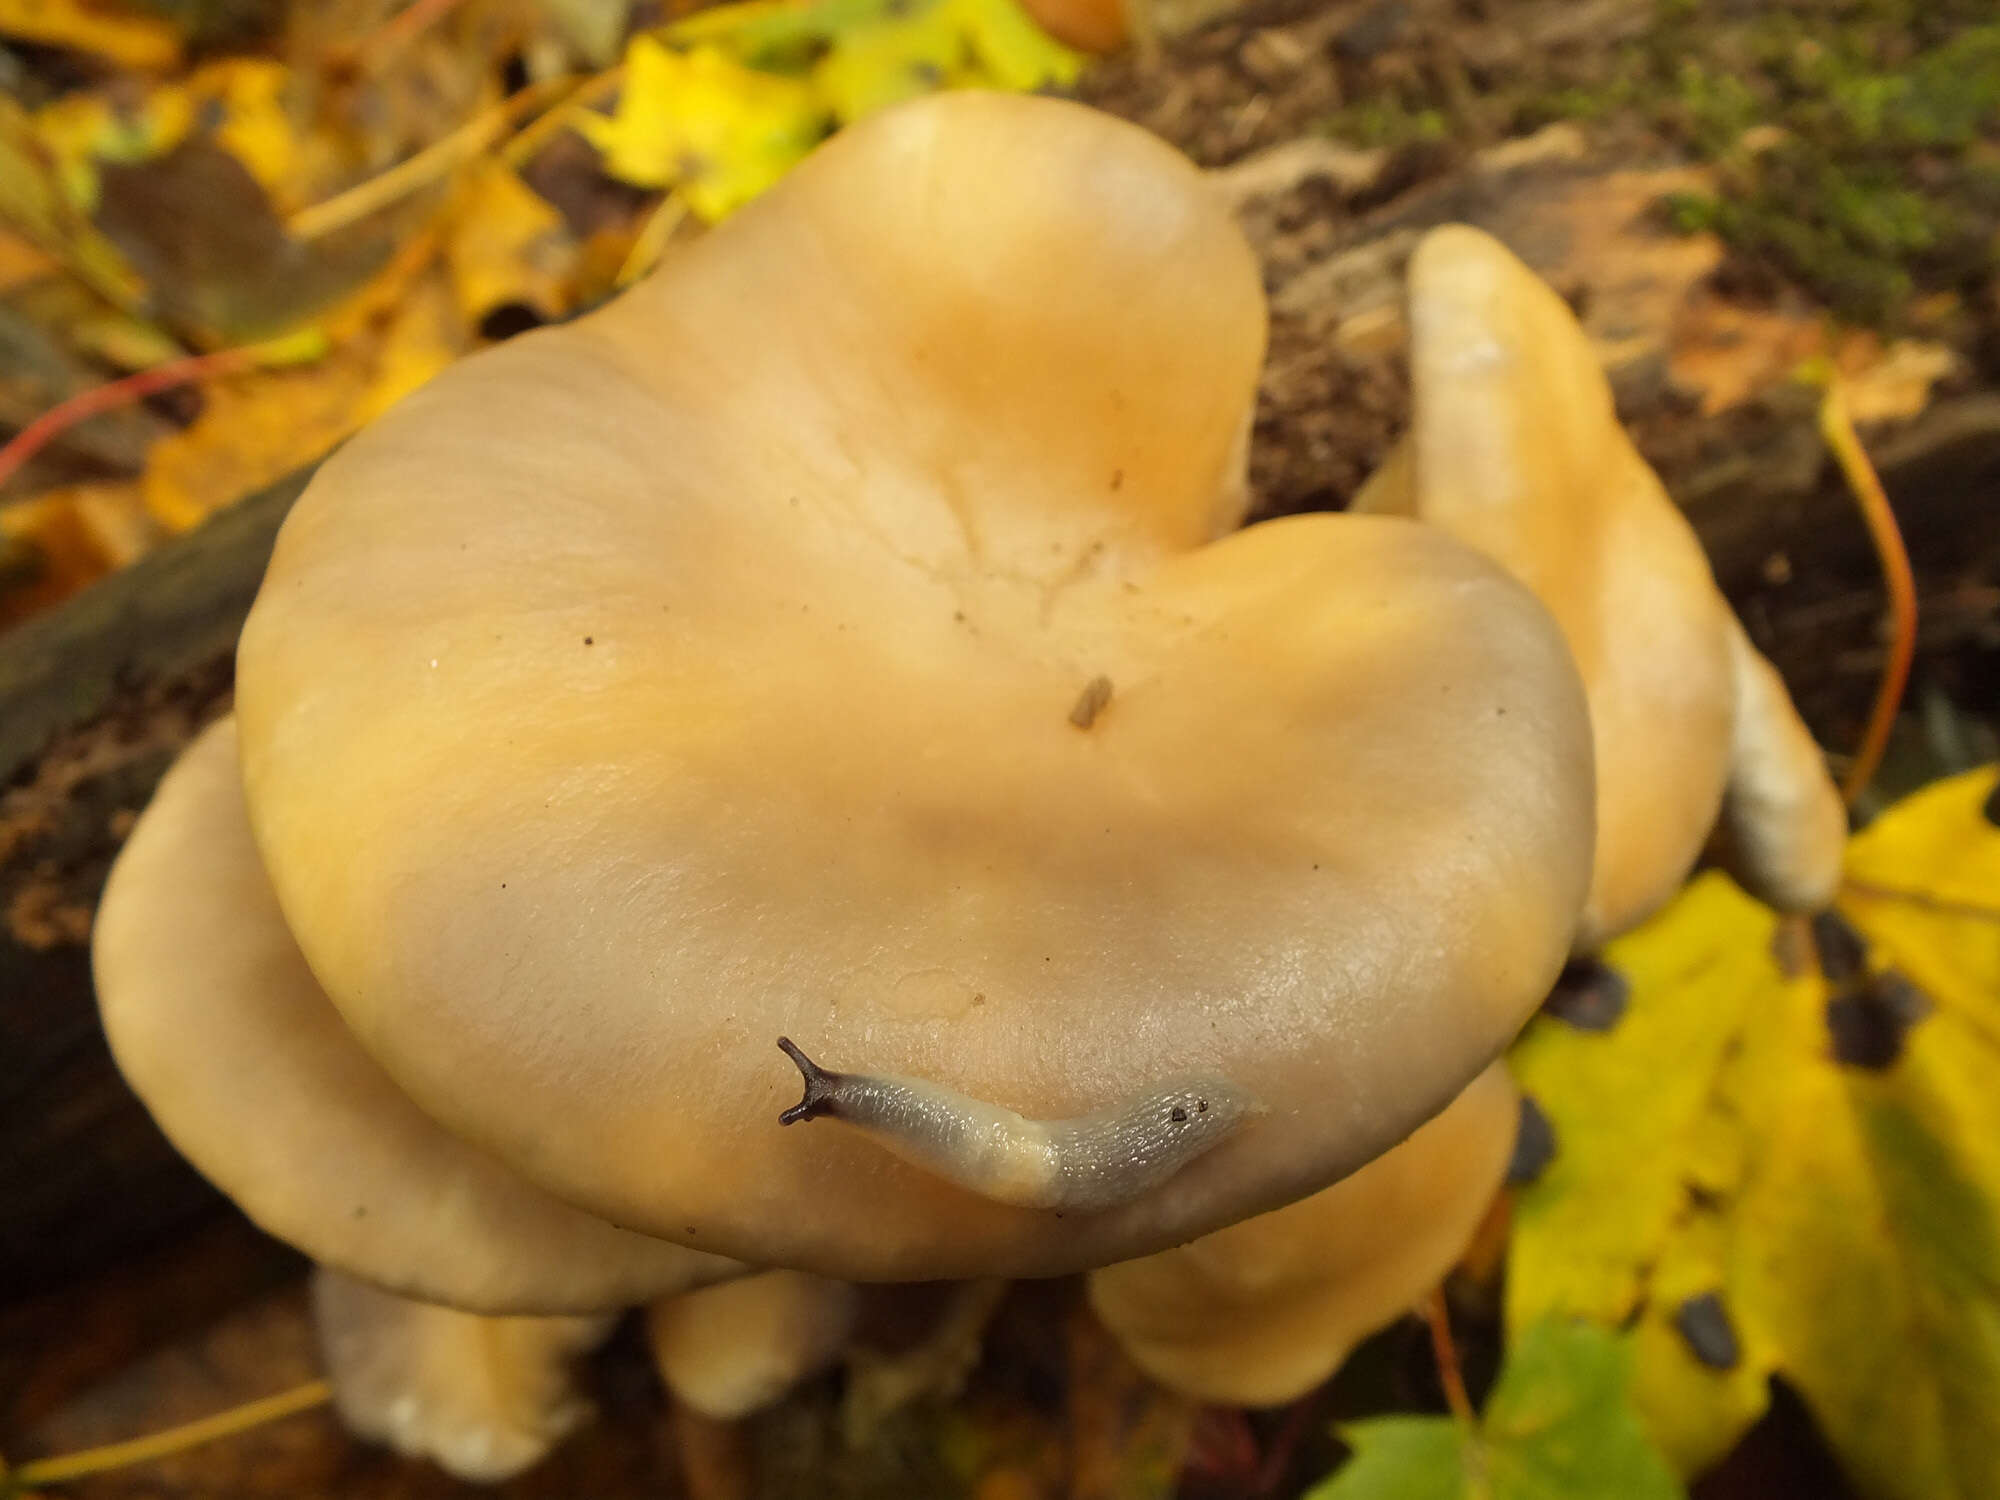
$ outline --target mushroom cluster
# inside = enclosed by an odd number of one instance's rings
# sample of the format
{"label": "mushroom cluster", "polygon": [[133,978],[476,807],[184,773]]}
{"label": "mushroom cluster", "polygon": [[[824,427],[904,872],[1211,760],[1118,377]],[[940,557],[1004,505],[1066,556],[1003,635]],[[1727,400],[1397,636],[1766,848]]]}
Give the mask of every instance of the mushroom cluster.
{"label": "mushroom cluster", "polygon": [[[833,1356],[853,1315],[847,1282],[1100,1272],[1092,1297],[1149,1369],[1231,1400],[1275,1400],[1413,1297],[1462,1244],[1507,1151],[1514,1100],[1496,1059],[1602,912],[1607,829],[1626,827],[1591,772],[1608,707],[1653,691],[1622,644],[1596,653],[1569,603],[1631,563],[1625,511],[1547,571],[1460,516],[1461,473],[1425,434],[1433,370],[1419,276],[1417,428],[1364,515],[1309,515],[1238,529],[1265,310],[1253,255],[1198,171],[1139,129],[1057,100],[956,93],[906,105],[842,133],[772,192],[599,312],[471,358],[405,401],[326,463],[286,523],[239,647],[237,713],[187,752],[133,832],[105,894],[94,949],[104,1019],[120,1066],[177,1145],[256,1220],[324,1266],[315,1307],[342,1411],[356,1428],[484,1478],[530,1463],[581,1413],[566,1361],[640,1303],[667,1380],[700,1411],[740,1414]],[[1735,693],[1698,732],[1768,749],[1774,682],[1744,664],[1711,580],[1701,603]],[[1313,1326],[1316,1350],[1254,1378],[1201,1373],[1200,1328],[1228,1319],[1238,1367],[1278,1322]],[[1751,751],[1733,785],[1754,809],[1791,796]],[[1560,493],[1585,511],[1607,437]],[[1656,858],[1663,896],[1707,825]],[[1751,841],[1771,869],[1800,846]]]}

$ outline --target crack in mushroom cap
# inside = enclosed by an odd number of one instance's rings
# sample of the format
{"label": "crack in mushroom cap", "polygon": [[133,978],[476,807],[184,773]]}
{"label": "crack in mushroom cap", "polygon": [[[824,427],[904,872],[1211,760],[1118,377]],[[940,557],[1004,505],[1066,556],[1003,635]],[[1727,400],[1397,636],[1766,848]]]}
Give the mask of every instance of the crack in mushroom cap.
{"label": "crack in mushroom cap", "polygon": [[1531,588],[1561,623],[1589,693],[1596,749],[1597,839],[1592,888],[1578,940],[1585,949],[1635,925],[1668,899],[1695,863],[1725,802],[1742,869],[1758,894],[1782,907],[1812,909],[1829,901],[1838,879],[1847,821],[1823,760],[1774,671],[1749,643],[1722,596],[1693,530],[1617,421],[1612,391],[1591,345],[1564,300],[1496,239],[1467,225],[1447,225],[1425,236],[1408,268],[1414,410],[1411,431],[1354,502],[1359,512],[1408,515],[1439,526],[1503,564]]}
{"label": "crack in mushroom cap", "polygon": [[1413,1308],[1461,1256],[1504,1180],[1514,1138],[1520,1098],[1503,1062],[1496,1062],[1413,1136],[1335,1185],[1282,1209],[1236,1224],[1181,1247],[1093,1272],[1087,1287],[1092,1308],[1140,1367],[1160,1382],[1199,1400],[1231,1405],[1272,1406],[1290,1403],[1327,1379],[1361,1341]]}
{"label": "crack in mushroom cap", "polygon": [[[1241,518],[1241,445],[1263,347],[1263,300],[1248,245],[1194,168],[1138,128],[1056,100],[955,93],[900,107],[841,134],[769,194],[603,311],[468,360],[411,397],[328,461],[288,520],[240,646],[238,702],[253,823],[292,929],[357,1036],[429,1114],[557,1193],[620,1223],[772,1264],[858,1280],[1057,1273],[1157,1249],[1311,1192],[1380,1152],[1449,1101],[1509,1040],[1558,970],[1587,880],[1592,779],[1582,690],[1553,621],[1514,580],[1438,531],[1399,520],[1313,515],[1211,539]],[[917,1076],[1039,1119],[1099,1111],[1171,1076],[1222,1075],[1266,1112],[1169,1180],[1116,1208],[1064,1215],[978,1199],[840,1127],[777,1128],[798,1084],[774,1038],[790,1035],[829,1068]],[[1070,712],[1098,677],[1114,691],[1085,729]]]}
{"label": "crack in mushroom cap", "polygon": [[171,768],[113,866],[93,933],[93,962],[103,1021],[119,1067],[176,1147],[264,1229],[317,1259],[393,1290],[479,1312],[552,1313],[610,1310],[742,1272],[735,1262],[614,1227],[555,1199],[441,1129],[404,1097],[348,1033],[286,930],[250,834],[241,788],[234,719],[208,728]]}

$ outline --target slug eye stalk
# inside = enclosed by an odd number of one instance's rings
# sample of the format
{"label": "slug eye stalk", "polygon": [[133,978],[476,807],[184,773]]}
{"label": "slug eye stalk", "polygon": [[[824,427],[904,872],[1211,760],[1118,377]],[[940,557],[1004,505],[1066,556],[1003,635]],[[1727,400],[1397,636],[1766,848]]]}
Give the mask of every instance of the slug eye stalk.
{"label": "slug eye stalk", "polygon": [[780,1036],[776,1045],[800,1068],[806,1092],[799,1103],[781,1113],[778,1123],[786,1125],[812,1120],[822,1115],[836,1113],[831,1093],[838,1080],[838,1075],[829,1074],[818,1066],[790,1038]]}

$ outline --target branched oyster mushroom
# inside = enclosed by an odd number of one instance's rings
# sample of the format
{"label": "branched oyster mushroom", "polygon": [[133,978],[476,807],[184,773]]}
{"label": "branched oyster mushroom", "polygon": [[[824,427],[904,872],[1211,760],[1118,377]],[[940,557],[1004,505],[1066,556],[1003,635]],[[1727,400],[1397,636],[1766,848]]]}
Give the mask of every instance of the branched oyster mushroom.
{"label": "branched oyster mushroom", "polygon": [[[558,1195],[618,1224],[752,1260],[862,1280],[1059,1272],[1157,1248],[1300,1196],[1375,1156],[1452,1098],[1513,1034],[1567,949],[1590,841],[1588,736],[1574,668],[1546,613],[1510,578],[1436,529],[1378,517],[1306,516],[1240,531],[1242,446],[1264,334],[1252,255],[1193,167],[1140,130],[1060,101],[957,93],[891,111],[837,137],[782,185],[605,310],[473,358],[414,395],[327,462],[287,522],[241,644],[238,700],[252,822],[290,926],[351,1030],[428,1114]],[[1077,1212],[994,1201],[847,1129],[776,1130],[790,1069],[770,1047],[793,1034],[861,1073],[907,1077],[1033,1121],[1086,1117],[1180,1078],[1220,1077],[1266,1112],[1128,1200]],[[1100,676],[1116,693],[1085,728],[1070,709]]]}
{"label": "branched oyster mushroom", "polygon": [[[1510,1039],[1563,962],[1588,881],[1593,799],[1585,693],[1556,623],[1521,583],[1441,530],[1394,518],[1310,515],[1238,531],[1264,306],[1251,252],[1196,170],[1138,129],[1055,100],[952,94],[892,110],[840,135],[776,189],[602,311],[467,360],[400,405],[326,463],[286,523],[239,649],[240,790],[226,729],[195,749],[142,821],[107,892],[96,957],[119,1059],[182,1147],[264,1224],[380,1292],[328,1278],[322,1308],[374,1300],[443,1353],[342,1345],[334,1369],[467,1371],[462,1349],[522,1348],[519,1379],[411,1394],[425,1410],[476,1412],[470,1432],[392,1438],[449,1459],[521,1390],[559,1395],[505,1430],[547,1441],[575,1409],[540,1373],[588,1327],[504,1340],[409,1298],[485,1315],[595,1316],[754,1264],[864,1280],[1063,1273],[1157,1250],[1309,1194],[1382,1153],[1460,1094]],[[798,1074],[771,1046],[796,1035],[846,1072],[820,1080],[835,1123],[780,1129]]]}

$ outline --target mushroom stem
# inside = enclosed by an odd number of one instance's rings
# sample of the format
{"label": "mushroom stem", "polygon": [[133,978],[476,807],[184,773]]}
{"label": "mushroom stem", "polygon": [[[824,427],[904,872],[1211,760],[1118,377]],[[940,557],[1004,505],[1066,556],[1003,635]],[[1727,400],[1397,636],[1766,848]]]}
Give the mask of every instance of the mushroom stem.
{"label": "mushroom stem", "polygon": [[1070,1119],[1036,1120],[926,1080],[828,1071],[812,1061],[788,1038],[780,1037],[777,1045],[799,1067],[806,1087],[802,1101],[780,1115],[781,1126],[827,1116],[853,1124],[896,1155],[981,1196],[1017,1206],[1052,1210],[1109,1208],[1129,1202],[1211,1149],[1262,1108],[1246,1093],[1219,1077],[1169,1080],[1110,1108]]}

